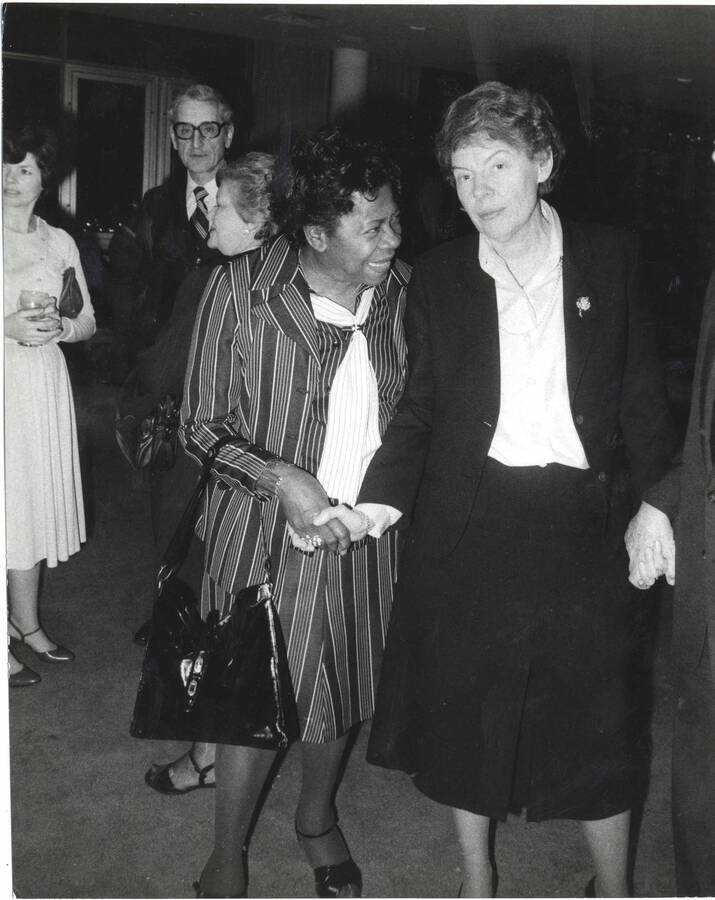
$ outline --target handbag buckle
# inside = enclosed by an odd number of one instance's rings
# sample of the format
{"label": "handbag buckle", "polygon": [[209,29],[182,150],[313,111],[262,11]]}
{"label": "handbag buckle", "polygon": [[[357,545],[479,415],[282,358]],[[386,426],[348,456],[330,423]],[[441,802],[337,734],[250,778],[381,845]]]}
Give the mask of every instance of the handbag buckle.
{"label": "handbag buckle", "polygon": [[200,650],[193,660],[189,659],[182,660],[181,669],[182,678],[186,688],[186,710],[188,711],[192,709],[195,703],[200,682],[203,676],[205,668],[205,650]]}

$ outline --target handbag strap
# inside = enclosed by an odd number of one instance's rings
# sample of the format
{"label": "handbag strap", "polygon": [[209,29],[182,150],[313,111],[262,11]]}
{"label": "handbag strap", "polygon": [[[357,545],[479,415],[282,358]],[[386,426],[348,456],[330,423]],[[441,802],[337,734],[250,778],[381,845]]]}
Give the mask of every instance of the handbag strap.
{"label": "handbag strap", "polygon": [[[239,435],[227,434],[218,439],[207,452],[198,481],[163,556],[163,560],[157,572],[157,593],[160,595],[165,582],[179,570],[185,561],[194,533],[194,528],[199,505],[206,487],[214,461],[219,451],[226,445],[240,439]],[[263,518],[261,515],[261,523],[264,547],[266,547],[265,536],[263,532]]]}

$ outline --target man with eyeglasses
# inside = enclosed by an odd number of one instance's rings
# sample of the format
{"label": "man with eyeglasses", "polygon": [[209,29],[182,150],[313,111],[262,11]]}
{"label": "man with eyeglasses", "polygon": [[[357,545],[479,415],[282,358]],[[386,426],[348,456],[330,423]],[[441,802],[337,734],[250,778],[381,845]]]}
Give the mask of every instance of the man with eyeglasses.
{"label": "man with eyeglasses", "polygon": [[[113,339],[111,351],[111,374],[113,383],[124,386],[119,393],[117,404],[121,420],[139,422],[169,393],[179,402],[188,349],[195,313],[212,270],[226,258],[207,245],[210,219],[216,204],[216,175],[234,138],[233,112],[224,98],[212,87],[195,83],[175,97],[168,111],[171,142],[183,166],[164,183],[147,191],[134,218],[117,231],[110,246],[108,288],[113,312]],[[181,449],[171,472],[150,470],[149,485],[150,515],[157,563],[187,499],[181,494],[183,453]],[[202,573],[201,544],[196,540],[181,575],[198,592]],[[135,633],[135,643],[146,644],[148,622]],[[139,603],[146,608],[144,596]]]}
{"label": "man with eyeglasses", "polygon": [[111,377],[115,384],[122,384],[136,362],[138,351],[154,342],[159,330],[170,318],[179,286],[189,273],[202,270],[205,262],[220,262],[221,254],[207,246],[210,216],[216,205],[216,176],[234,136],[233,112],[224,98],[212,87],[195,83],[178,95],[168,110],[171,143],[185,170],[175,173],[163,184],[146,192],[134,219],[123,225],[110,244],[108,290],[112,309],[114,333],[111,355]]}

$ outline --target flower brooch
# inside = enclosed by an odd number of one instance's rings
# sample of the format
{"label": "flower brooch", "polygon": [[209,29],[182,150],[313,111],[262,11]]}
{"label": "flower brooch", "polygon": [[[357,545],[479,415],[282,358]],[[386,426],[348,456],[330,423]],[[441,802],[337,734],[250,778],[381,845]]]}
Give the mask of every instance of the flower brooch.
{"label": "flower brooch", "polygon": [[591,307],[591,303],[589,297],[585,296],[581,296],[576,300],[576,304],[578,311],[579,318],[582,318],[584,313],[588,311]]}

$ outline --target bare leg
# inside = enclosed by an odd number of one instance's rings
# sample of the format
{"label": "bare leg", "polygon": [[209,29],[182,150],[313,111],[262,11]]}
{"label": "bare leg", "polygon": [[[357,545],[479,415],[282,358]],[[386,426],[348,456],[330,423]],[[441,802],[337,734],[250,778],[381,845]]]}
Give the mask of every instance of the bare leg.
{"label": "bare leg", "polygon": [[337,740],[321,744],[301,742],[302,768],[302,785],[296,815],[296,828],[304,835],[321,835],[327,831],[321,839],[301,840],[301,845],[312,868],[341,863],[351,856],[338,829],[329,830],[336,821],[336,815],[333,805],[333,798],[342,761],[349,735],[345,734]]}
{"label": "bare leg", "polygon": [[[13,624],[9,624],[9,632],[12,637],[21,638],[23,634],[33,632],[40,626],[38,605],[39,583],[42,562],[27,570],[13,569],[8,570],[9,617]],[[48,638],[44,631],[40,630],[27,639],[27,644],[34,650],[41,652],[57,649],[57,644]]]}
{"label": "bare leg", "polygon": [[596,896],[605,897],[629,897],[627,881],[627,868],[628,842],[630,823],[630,810],[605,819],[581,822],[594,863],[596,875]]}
{"label": "bare leg", "polygon": [[276,755],[274,751],[260,750],[254,748],[217,745],[215,758],[217,787],[216,791],[214,847],[201,875],[201,889],[204,894],[216,897],[229,897],[241,894],[245,888],[245,876],[243,866],[243,849],[256,804]]}
{"label": "bare leg", "polygon": [[491,897],[493,892],[492,881],[493,874],[489,856],[489,834],[490,818],[453,807],[453,814],[462,856],[464,880],[461,893],[461,897]]}

